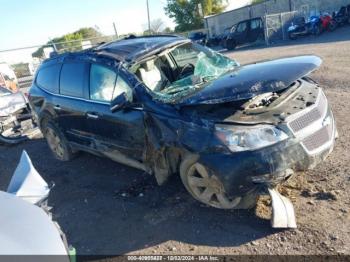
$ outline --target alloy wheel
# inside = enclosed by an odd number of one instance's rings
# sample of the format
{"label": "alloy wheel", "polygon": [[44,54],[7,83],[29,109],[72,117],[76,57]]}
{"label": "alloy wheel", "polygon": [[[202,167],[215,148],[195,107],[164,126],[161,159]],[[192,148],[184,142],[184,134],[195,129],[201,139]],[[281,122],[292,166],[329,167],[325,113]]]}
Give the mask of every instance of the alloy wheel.
{"label": "alloy wheel", "polygon": [[63,158],[64,156],[64,149],[60,138],[53,129],[52,129],[48,127],[46,133],[46,137],[48,144],[50,148],[59,158]]}
{"label": "alloy wheel", "polygon": [[226,193],[223,185],[221,181],[214,175],[210,175],[207,169],[203,165],[199,163],[195,163],[189,168],[187,176],[188,181],[188,185],[194,196],[200,201],[206,204],[217,208],[226,209],[232,209],[240,203],[241,198],[237,197],[232,199],[228,197]]}

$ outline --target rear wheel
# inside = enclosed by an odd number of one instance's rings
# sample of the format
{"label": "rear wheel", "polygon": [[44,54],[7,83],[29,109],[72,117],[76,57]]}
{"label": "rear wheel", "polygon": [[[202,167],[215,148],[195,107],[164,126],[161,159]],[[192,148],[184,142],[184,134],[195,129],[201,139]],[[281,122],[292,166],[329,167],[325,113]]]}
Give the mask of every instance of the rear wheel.
{"label": "rear wheel", "polygon": [[221,181],[209,170],[203,165],[197,161],[198,157],[192,156],[188,156],[182,163],[180,167],[180,174],[182,181],[186,188],[189,193],[196,199],[201,202],[210,206],[222,209],[245,208],[250,208],[255,205],[257,199],[250,195],[247,199],[247,196],[243,197],[229,197],[225,191],[224,187]]}
{"label": "rear wheel", "polygon": [[52,152],[55,158],[62,161],[68,161],[72,159],[73,157],[73,153],[70,147],[68,142],[62,133],[59,129],[55,124],[51,122],[47,122],[45,126],[43,128],[43,133]]}

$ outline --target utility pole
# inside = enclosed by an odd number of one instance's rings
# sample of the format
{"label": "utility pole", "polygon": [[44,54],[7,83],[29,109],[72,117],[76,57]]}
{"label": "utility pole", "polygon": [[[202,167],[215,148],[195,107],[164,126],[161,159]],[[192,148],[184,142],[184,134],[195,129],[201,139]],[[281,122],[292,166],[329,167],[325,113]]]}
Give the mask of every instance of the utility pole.
{"label": "utility pole", "polygon": [[148,30],[151,35],[151,28],[150,19],[149,6],[149,2],[150,1],[146,0],[147,9],[148,23]]}
{"label": "utility pole", "polygon": [[52,46],[55,52],[57,52],[58,51],[56,45],[51,38],[49,38],[50,42],[51,40]]}
{"label": "utility pole", "polygon": [[115,33],[116,38],[118,39],[118,35],[115,22],[113,22],[113,25]]}

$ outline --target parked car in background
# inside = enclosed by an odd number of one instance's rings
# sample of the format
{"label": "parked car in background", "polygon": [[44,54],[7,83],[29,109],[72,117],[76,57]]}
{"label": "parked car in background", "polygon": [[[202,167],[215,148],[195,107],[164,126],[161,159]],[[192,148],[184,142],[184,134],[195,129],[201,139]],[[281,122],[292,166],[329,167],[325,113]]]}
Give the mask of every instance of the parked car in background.
{"label": "parked car in background", "polygon": [[339,27],[340,26],[347,24],[350,24],[350,4],[346,6],[342,6],[339,11],[334,14],[333,17]]}
{"label": "parked car in background", "polygon": [[40,134],[39,130],[33,122],[32,117],[31,111],[26,96],[21,92],[14,92],[0,85],[0,144],[4,144],[8,145],[12,144],[16,144],[26,140]]}
{"label": "parked car in background", "polygon": [[29,93],[29,99],[36,119],[55,157],[64,161],[71,160],[77,151],[85,151],[106,157],[142,170],[155,176],[158,184],[163,184],[172,174],[179,174],[188,192],[196,199],[211,206],[224,209],[252,207],[261,189],[272,188],[291,177],[296,171],[305,170],[323,161],[332,151],[336,135],[336,127],[332,112],[322,88],[306,76],[321,65],[321,59],[314,56],[305,56],[275,60],[241,66],[236,61],[187,39],[175,36],[149,36],[110,42],[89,50],[61,55],[43,62],[36,75]]}
{"label": "parked car in background", "polygon": [[201,32],[191,32],[188,36],[188,38],[192,40],[193,42],[203,45],[207,44],[206,43],[206,39],[207,35],[205,33]]}
{"label": "parked car in background", "polygon": [[263,40],[264,38],[264,27],[263,22],[261,18],[252,18],[254,19],[245,20],[238,23],[235,27],[235,29],[230,32],[226,39],[224,47],[230,50],[234,50],[237,46],[249,43],[252,43],[258,40]]}
{"label": "parked car in background", "polygon": [[288,28],[288,37],[293,40],[299,38],[297,37],[306,36],[308,35],[312,32],[311,27],[311,22],[306,22],[305,18],[303,17],[296,17]]}
{"label": "parked car in background", "polygon": [[16,76],[14,72],[10,67],[9,65],[3,62],[1,63],[0,64],[0,86],[2,86],[14,92],[16,92],[18,89],[18,81]]}
{"label": "parked car in background", "polygon": [[206,40],[206,46],[210,47],[214,47],[219,45],[221,40],[221,35],[214,35],[210,37]]}
{"label": "parked car in background", "polygon": [[208,38],[207,42],[207,46],[211,47],[214,46],[219,46],[217,45],[224,46],[225,44],[225,42],[233,27],[234,26],[230,26],[230,27],[225,28],[222,34],[216,35],[211,36],[213,37]]}
{"label": "parked car in background", "polygon": [[231,26],[226,28],[225,27],[223,34],[222,33],[220,37],[220,41],[219,45],[225,47],[226,45],[226,43],[227,39],[231,32],[233,32],[235,30],[235,26]]}

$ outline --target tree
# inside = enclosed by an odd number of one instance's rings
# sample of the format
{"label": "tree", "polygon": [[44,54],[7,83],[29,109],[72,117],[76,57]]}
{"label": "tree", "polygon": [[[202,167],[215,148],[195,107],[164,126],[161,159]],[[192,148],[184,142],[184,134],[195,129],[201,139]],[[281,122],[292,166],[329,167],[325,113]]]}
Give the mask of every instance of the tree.
{"label": "tree", "polygon": [[158,18],[159,19],[155,19],[150,22],[150,30],[149,32],[148,25],[149,24],[144,24],[143,26],[144,30],[143,34],[145,35],[156,34],[162,33],[165,28],[165,24],[162,19]]}
{"label": "tree", "polygon": [[[99,31],[94,28],[88,27],[90,28],[82,28],[72,33],[67,34],[60,37],[55,38],[48,42],[33,53],[32,52],[32,57],[35,57],[42,58],[44,54],[44,48],[50,46],[52,46],[52,43],[55,43],[55,45],[58,50],[67,51],[77,51],[82,49],[81,42],[77,41],[76,42],[72,42],[72,41],[85,39],[97,37],[101,37],[103,36]],[[92,43],[102,41],[100,40],[93,40]]]}
{"label": "tree", "polygon": [[158,33],[162,32],[165,26],[165,25],[162,19],[158,18],[159,19],[152,20],[151,23],[151,29],[154,33]]}
{"label": "tree", "polygon": [[258,4],[263,2],[266,0],[251,0],[251,4]]}
{"label": "tree", "polygon": [[220,13],[226,8],[227,4],[227,0],[168,0],[164,9],[166,13],[170,18],[174,19],[177,25],[174,30],[177,32],[182,32],[192,30],[199,29],[203,27],[203,16],[211,15],[215,14]]}
{"label": "tree", "polygon": [[170,27],[166,27],[163,31],[163,33],[169,34],[173,33],[173,31]]}

